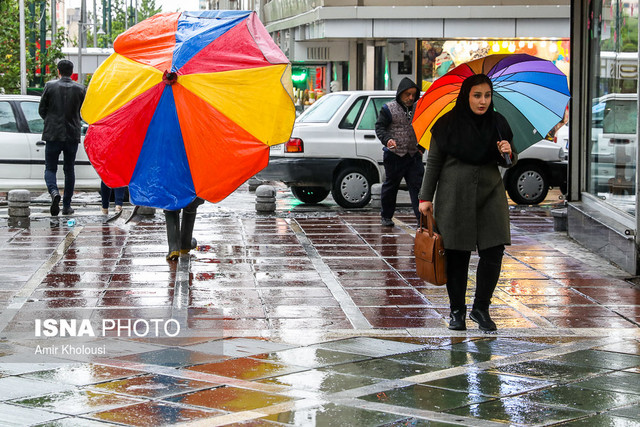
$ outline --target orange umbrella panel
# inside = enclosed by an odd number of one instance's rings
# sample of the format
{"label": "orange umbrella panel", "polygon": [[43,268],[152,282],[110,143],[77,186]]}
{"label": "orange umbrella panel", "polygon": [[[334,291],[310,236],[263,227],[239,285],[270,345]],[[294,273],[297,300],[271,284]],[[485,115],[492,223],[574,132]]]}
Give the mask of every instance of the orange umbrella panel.
{"label": "orange umbrella panel", "polygon": [[196,197],[215,202],[221,200],[268,164],[269,146],[289,140],[295,118],[289,61],[275,44],[253,11],[199,11],[157,15],[136,25],[118,37],[114,43],[114,54],[101,65],[92,78],[82,110],[83,117],[90,125],[84,142],[89,158],[106,185],[116,187],[128,185],[132,203],[172,210],[184,207]]}

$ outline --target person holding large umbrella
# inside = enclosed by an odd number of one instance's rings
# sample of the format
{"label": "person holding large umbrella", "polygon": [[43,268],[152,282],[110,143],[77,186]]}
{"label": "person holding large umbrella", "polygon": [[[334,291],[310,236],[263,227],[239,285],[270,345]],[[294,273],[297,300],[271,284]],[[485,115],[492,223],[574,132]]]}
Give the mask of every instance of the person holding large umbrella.
{"label": "person holding large umbrella", "polygon": [[439,231],[443,238],[447,262],[447,289],[451,308],[449,330],[466,330],[466,307],[465,302],[470,254],[477,249],[480,258],[476,274],[476,293],[470,317],[484,332],[498,329],[489,314],[489,305],[500,274],[505,245],[510,244],[509,211],[503,182],[498,166],[509,167],[517,162],[517,154],[513,146],[513,134],[506,118],[494,110],[492,81],[484,74],[476,74],[463,80],[454,108],[439,118],[433,126],[426,168],[419,196],[420,200],[419,209],[423,215],[434,214]]}

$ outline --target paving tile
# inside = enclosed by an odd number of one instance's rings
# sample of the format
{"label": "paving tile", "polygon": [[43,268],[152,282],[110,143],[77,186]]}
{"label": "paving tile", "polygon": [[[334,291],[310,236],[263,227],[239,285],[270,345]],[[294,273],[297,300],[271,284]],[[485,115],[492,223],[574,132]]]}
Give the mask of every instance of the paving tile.
{"label": "paving tile", "polygon": [[572,383],[573,386],[592,389],[613,391],[625,393],[631,393],[640,394],[640,374],[620,371],[618,371],[575,383]]}
{"label": "paving tile", "polygon": [[509,397],[498,400],[494,400],[484,403],[475,404],[445,411],[451,414],[475,418],[479,420],[487,420],[508,423],[511,425],[545,425],[557,423],[574,419],[587,415],[588,413],[568,408],[561,408],[542,405],[532,402],[523,397],[515,396],[517,397]]}
{"label": "paving tile", "polygon": [[447,368],[483,362],[499,358],[490,354],[473,352],[457,351],[446,349],[427,349],[418,351],[400,354],[388,357],[388,359],[406,362],[411,362],[444,369]]}
{"label": "paving tile", "polygon": [[276,363],[264,360],[260,360],[247,357],[227,360],[219,362],[203,364],[190,367],[186,369],[204,373],[218,375],[225,377],[249,380],[261,379],[305,370],[308,368],[286,364]]}
{"label": "paving tile", "polygon": [[264,419],[292,425],[301,425],[307,422],[311,425],[324,426],[357,426],[361,427],[376,426],[386,423],[403,420],[405,417],[393,414],[328,403],[320,406],[289,411],[264,417]]}
{"label": "paving tile", "polygon": [[439,370],[440,368],[414,363],[405,363],[384,358],[380,358],[359,362],[342,364],[321,369],[328,371],[335,372],[357,376],[363,376],[372,378],[399,379],[403,378],[435,371]]}
{"label": "paving tile", "polygon": [[94,419],[135,426],[146,426],[151,427],[171,425],[209,418],[222,414],[222,412],[189,407],[166,402],[156,401],[152,401],[105,411],[97,412],[90,415]]}
{"label": "paving tile", "polygon": [[596,367],[606,369],[623,369],[632,368],[640,366],[640,355],[634,355],[594,350],[583,350],[549,358],[551,360],[574,365]]}
{"label": "paving tile", "polygon": [[383,403],[411,408],[441,412],[450,409],[491,400],[491,398],[477,394],[441,389],[418,384],[384,391],[364,396],[358,398],[360,399],[373,402]]}
{"label": "paving tile", "polygon": [[105,427],[105,423],[99,421],[95,421],[87,418],[81,417],[68,417],[36,425],[39,427]]}
{"label": "paving tile", "polygon": [[585,417],[562,424],[562,426],[584,426],[621,427],[640,427],[640,421],[619,417],[609,414],[597,414],[597,415]]}
{"label": "paving tile", "polygon": [[57,414],[38,409],[22,407],[4,403],[0,403],[0,423],[9,426],[13,426],[34,425],[44,423],[65,417],[61,414]]}
{"label": "paving tile", "polygon": [[359,354],[352,354],[324,349],[317,347],[301,347],[260,355],[252,356],[252,358],[274,362],[286,365],[292,365],[309,368],[316,368],[329,366],[364,360],[368,359],[368,356],[364,356]]}
{"label": "paving tile", "polygon": [[74,387],[66,384],[59,384],[27,378],[15,377],[11,376],[11,377],[0,378],[0,400],[4,401],[19,398],[23,398],[70,390]]}
{"label": "paving tile", "polygon": [[570,385],[561,385],[556,387],[530,393],[526,394],[526,399],[532,402],[554,406],[559,406],[586,411],[597,412],[604,411],[640,402],[640,395],[629,393],[623,393],[601,390],[588,389]]}
{"label": "paving tile", "polygon": [[508,375],[469,370],[466,374],[449,377],[427,382],[421,384],[428,386],[452,390],[463,391],[493,397],[504,397],[523,393],[553,385],[553,382]]}
{"label": "paving tile", "polygon": [[183,367],[198,364],[214,362],[226,359],[224,356],[218,356],[201,352],[193,351],[181,348],[168,348],[166,349],[158,350],[120,357],[116,360],[122,360],[136,363],[157,365],[175,367]]}
{"label": "paving tile", "polygon": [[105,382],[91,386],[93,389],[105,392],[125,394],[136,397],[159,398],[185,392],[215,386],[211,383],[186,379],[163,375],[146,374],[141,376],[120,380]]}
{"label": "paving tile", "polygon": [[526,342],[528,341],[500,338],[487,338],[454,344],[449,347],[452,350],[485,353],[497,356],[508,356],[523,353],[543,350],[550,347],[550,345],[538,343]]}
{"label": "paving tile", "polygon": [[75,385],[86,385],[126,377],[140,375],[141,371],[131,370],[118,367],[96,364],[86,363],[77,365],[65,365],[55,369],[49,370],[39,371],[22,375],[24,377]]}
{"label": "paving tile", "polygon": [[172,402],[189,405],[235,412],[257,409],[295,400],[290,397],[246,389],[229,386],[222,386],[216,388],[204,390],[192,393],[180,395],[165,399]]}
{"label": "paving tile", "polygon": [[636,404],[631,406],[619,409],[616,409],[610,412],[611,415],[619,416],[621,417],[630,418],[634,420],[640,420],[640,404]]}
{"label": "paving tile", "polygon": [[37,408],[70,415],[75,415],[115,408],[140,402],[140,400],[129,398],[115,394],[102,393],[89,390],[72,390],[72,391],[50,394],[33,398],[14,400],[11,403],[34,408]]}
{"label": "paving tile", "polygon": [[373,384],[379,381],[378,379],[362,376],[358,376],[343,374],[328,370],[313,369],[307,371],[274,377],[267,379],[256,381],[261,383],[274,384],[289,387],[295,390],[302,390],[314,392],[321,394],[328,394],[356,388]]}
{"label": "paving tile", "polygon": [[317,345],[316,347],[332,350],[355,354],[359,354],[374,357],[381,357],[406,352],[418,350],[425,347],[424,346],[413,344],[367,337],[357,337],[340,340],[325,342]]}
{"label": "paving tile", "polygon": [[491,372],[505,373],[533,378],[546,379],[551,381],[564,382],[579,380],[606,373],[611,371],[595,367],[572,365],[546,359],[544,360],[536,360],[511,364],[492,369]]}

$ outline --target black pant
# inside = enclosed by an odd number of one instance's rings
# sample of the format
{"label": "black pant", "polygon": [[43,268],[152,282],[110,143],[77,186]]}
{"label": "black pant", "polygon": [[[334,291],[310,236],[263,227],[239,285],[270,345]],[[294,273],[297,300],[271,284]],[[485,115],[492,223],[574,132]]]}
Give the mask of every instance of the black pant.
{"label": "black pant", "polygon": [[56,176],[58,167],[59,154],[63,153],[63,167],[65,182],[64,186],[63,207],[70,207],[75,185],[75,161],[78,148],[78,142],[72,141],[46,141],[45,152],[45,172],[44,176],[48,191],[51,194],[54,190],[58,191]]}
{"label": "black pant", "polygon": [[[473,308],[484,310],[488,310],[491,299],[499,278],[504,250],[504,245],[497,246],[478,251],[480,259],[478,265],[476,273],[476,288]],[[450,250],[446,249],[447,271],[447,276],[448,280],[446,286],[450,301],[450,306],[451,310],[466,310],[465,301],[465,297],[467,286],[470,251]]]}
{"label": "black pant", "polygon": [[401,157],[389,151],[384,150],[383,159],[385,174],[385,179],[381,189],[381,217],[391,219],[395,213],[397,193],[403,177],[407,184],[415,216],[418,220],[420,216],[418,209],[419,200],[418,196],[422,182],[424,171],[424,166],[422,162],[422,155],[419,151],[414,155],[407,154]]}

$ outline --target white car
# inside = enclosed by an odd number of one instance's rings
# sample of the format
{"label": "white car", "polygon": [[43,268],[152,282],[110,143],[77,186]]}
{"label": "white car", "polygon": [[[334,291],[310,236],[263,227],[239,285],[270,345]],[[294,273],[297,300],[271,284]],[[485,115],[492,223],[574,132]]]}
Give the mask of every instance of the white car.
{"label": "white car", "polygon": [[568,148],[568,133],[565,141],[560,141],[556,138],[552,141],[544,139],[519,153],[517,165],[504,171],[503,179],[509,196],[515,203],[529,205],[539,204],[545,199],[550,187],[558,187],[563,194],[567,192]]}
{"label": "white car", "polygon": [[[40,137],[44,127],[44,122],[38,112],[40,97],[27,95],[0,95],[0,191],[9,191],[15,189],[42,190],[46,191],[46,185],[44,179],[45,157],[45,141]],[[83,146],[78,149],[76,160],[75,174],[76,178],[75,189],[82,190],[99,190],[101,180],[89,161]],[[64,188],[64,177],[62,163],[63,158],[61,154],[58,169],[57,180],[60,188]]]}
{"label": "white car", "polygon": [[[395,98],[396,91],[345,91],[331,93],[322,97],[296,119],[291,138],[288,142],[271,147],[269,165],[255,177],[262,180],[281,181],[290,186],[294,196],[304,203],[319,203],[331,193],[336,203],[345,208],[357,208],[365,206],[371,199],[371,184],[383,182],[384,176],[382,144],[375,135],[375,125],[381,106]],[[505,184],[510,196],[517,203],[536,204],[544,200],[550,186],[566,186],[567,164],[559,144],[544,140],[521,153],[518,164],[504,174]]]}
{"label": "white car", "polygon": [[611,93],[595,99],[592,109],[592,122],[591,167],[590,174],[591,190],[595,193],[610,193],[618,195],[635,195],[635,184],[637,137],[636,131],[638,112],[637,93]]}

